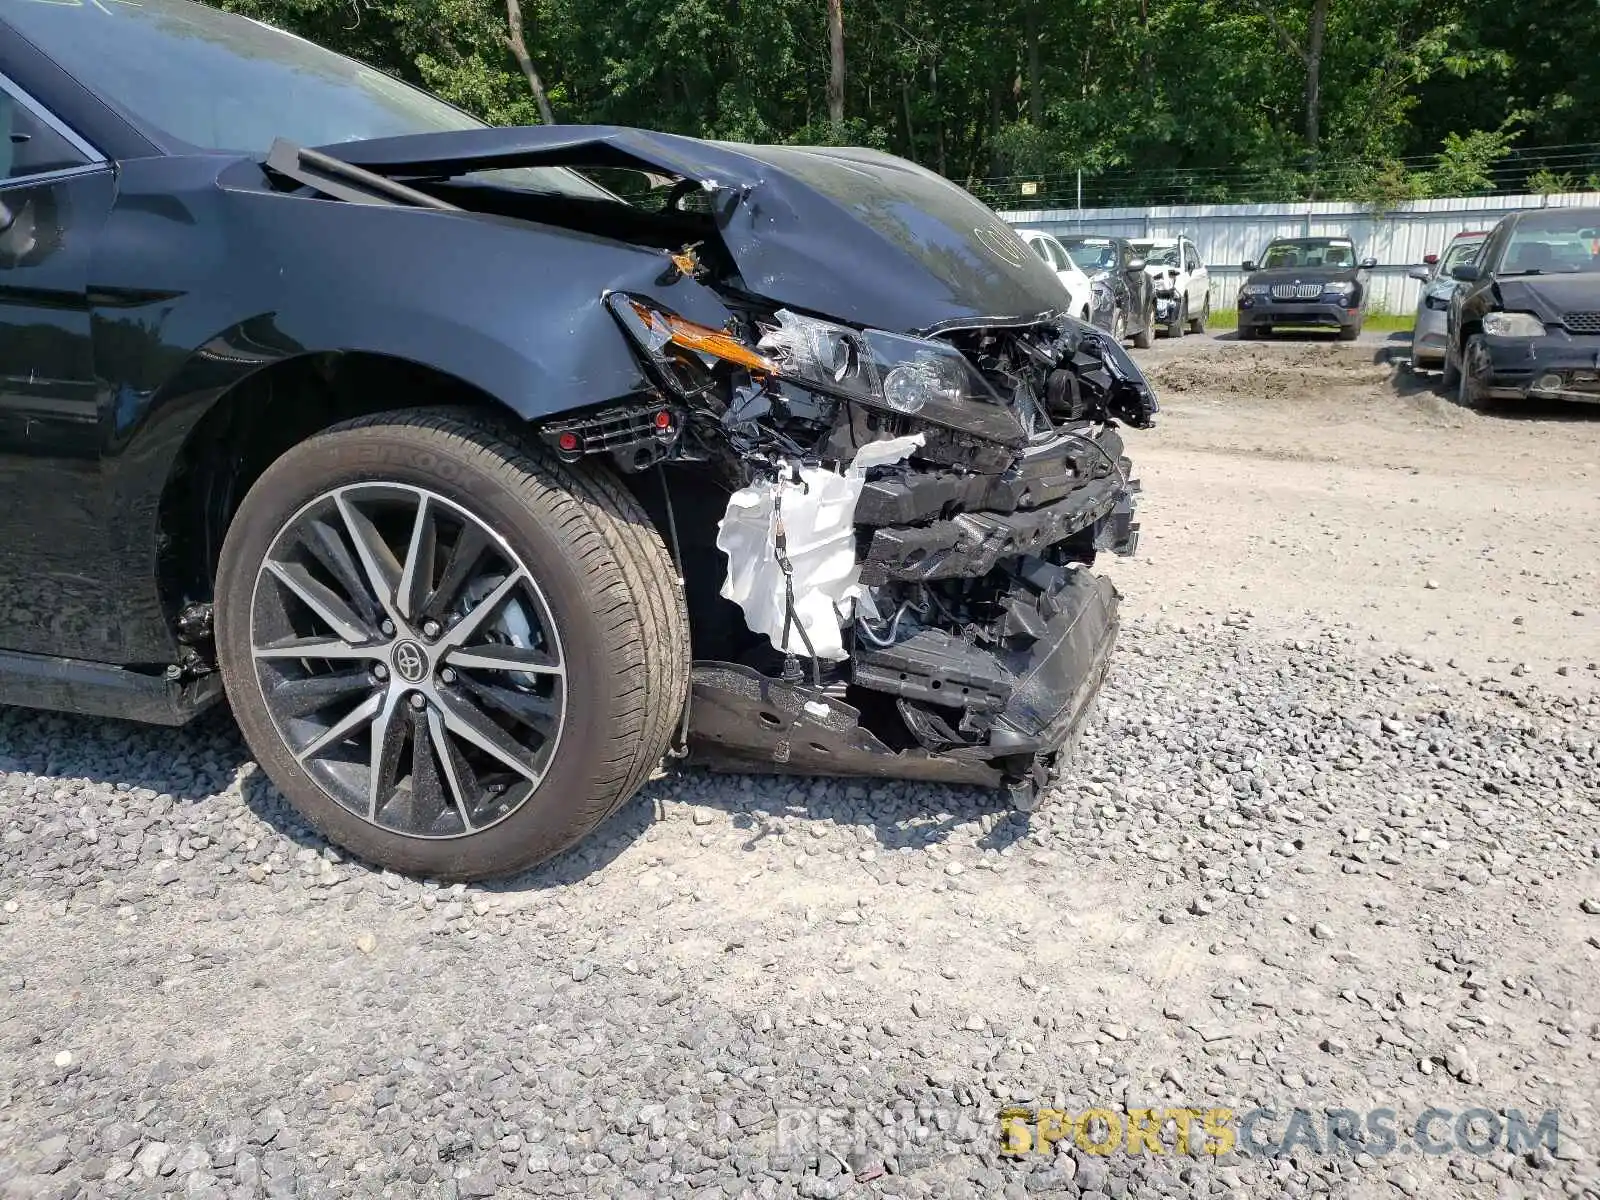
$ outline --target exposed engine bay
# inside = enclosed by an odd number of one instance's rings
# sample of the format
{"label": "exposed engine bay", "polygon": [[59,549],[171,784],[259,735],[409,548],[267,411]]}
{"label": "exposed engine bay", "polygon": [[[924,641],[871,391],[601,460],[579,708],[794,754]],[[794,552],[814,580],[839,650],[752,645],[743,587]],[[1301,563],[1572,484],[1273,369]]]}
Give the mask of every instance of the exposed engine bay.
{"label": "exposed engine bay", "polygon": [[1098,690],[1117,629],[1116,592],[1090,569],[1099,551],[1131,555],[1137,545],[1136,492],[1117,425],[1151,426],[1157,402],[1126,353],[1102,332],[1066,317],[946,329],[926,338],[849,327],[783,310],[746,310],[725,330],[697,326],[641,297],[614,293],[606,301],[652,369],[662,402],[609,409],[544,426],[543,437],[566,459],[603,453],[625,473],[660,472],[666,506],[696,478],[677,468],[698,463],[718,481],[714,545],[690,532],[714,523],[666,518],[679,535],[692,619],[718,633],[697,640],[689,730],[691,760],[722,769],[899,776],[1008,787],[1019,807],[1030,807]]}

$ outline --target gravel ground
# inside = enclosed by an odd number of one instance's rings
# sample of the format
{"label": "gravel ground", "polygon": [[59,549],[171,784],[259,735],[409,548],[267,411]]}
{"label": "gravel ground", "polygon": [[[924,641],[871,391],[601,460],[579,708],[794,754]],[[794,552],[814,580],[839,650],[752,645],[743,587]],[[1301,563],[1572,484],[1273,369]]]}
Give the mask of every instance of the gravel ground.
{"label": "gravel ground", "polygon": [[[583,848],[532,874],[492,887],[441,887],[348,863],[293,820],[221,716],[179,733],[6,709],[0,723],[0,1195],[777,1196],[1595,1196],[1600,1188],[1600,706],[1596,622],[1571,596],[1593,596],[1600,551],[1593,483],[1600,420],[1462,416],[1371,362],[1372,348],[1185,341],[1149,354],[1169,413],[1160,430],[1133,440],[1149,497],[1141,559],[1110,567],[1129,597],[1120,654],[1072,774],[1039,813],[1008,815],[969,790],[896,784],[683,775],[654,783]],[[1283,1153],[1089,1153],[1069,1135],[1050,1153],[1002,1156],[997,1113],[1008,1104],[1060,1110],[1273,1109],[1256,1138]],[[1427,1110],[1560,1111],[1558,1146],[1419,1154],[1407,1138],[1360,1152],[1286,1137],[1292,1111],[1393,1109],[1402,1131]],[[1484,589],[1483,539],[1509,566],[1522,624]],[[1590,483],[1555,525],[1530,520],[1564,471]],[[1412,518],[1374,526],[1371,507],[1393,501]]]}

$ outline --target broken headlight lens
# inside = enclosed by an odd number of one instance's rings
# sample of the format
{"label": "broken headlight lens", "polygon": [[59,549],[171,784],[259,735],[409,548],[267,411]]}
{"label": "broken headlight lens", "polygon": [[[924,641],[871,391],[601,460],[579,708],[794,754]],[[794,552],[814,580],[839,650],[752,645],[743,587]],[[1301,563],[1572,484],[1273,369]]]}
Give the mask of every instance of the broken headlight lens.
{"label": "broken headlight lens", "polygon": [[1011,446],[1026,444],[1026,430],[974,366],[954,347],[943,342],[874,330],[857,330],[780,309],[774,316],[776,325],[765,329],[757,347],[776,363],[781,378],[804,387]]}
{"label": "broken headlight lens", "polygon": [[1482,326],[1485,333],[1492,335],[1518,337],[1533,337],[1542,336],[1545,332],[1545,326],[1539,317],[1532,313],[1524,312],[1492,312],[1484,315]]}

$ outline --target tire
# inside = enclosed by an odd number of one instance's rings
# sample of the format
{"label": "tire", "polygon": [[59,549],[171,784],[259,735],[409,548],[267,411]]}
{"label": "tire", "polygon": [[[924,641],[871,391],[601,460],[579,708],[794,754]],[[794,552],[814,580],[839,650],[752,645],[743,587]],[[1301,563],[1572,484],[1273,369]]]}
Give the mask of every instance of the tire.
{"label": "tire", "polygon": [[1245,324],[1238,325],[1237,335],[1240,340],[1245,341],[1256,340],[1260,335],[1260,326]]}
{"label": "tire", "polygon": [[1187,310],[1187,297],[1185,296],[1179,302],[1178,308],[1172,321],[1159,330],[1160,336],[1167,338],[1181,338],[1186,330],[1188,321]]}
{"label": "tire", "polygon": [[1126,315],[1122,307],[1116,306],[1113,312],[1111,330],[1111,335],[1114,341],[1119,345],[1123,344],[1127,339],[1127,330]]}
{"label": "tire", "polygon": [[1342,326],[1338,332],[1338,339],[1347,342],[1352,342],[1358,339],[1362,330],[1362,323],[1358,321],[1357,323],[1347,326]]}
{"label": "tire", "polygon": [[1447,346],[1441,368],[1443,386],[1447,389],[1453,389],[1458,387],[1460,379],[1460,370],[1458,365]]}
{"label": "tire", "polygon": [[1153,302],[1147,309],[1144,315],[1144,322],[1140,330],[1133,335],[1133,344],[1136,349],[1149,349],[1153,345],[1155,325],[1155,315]]}
{"label": "tire", "polygon": [[[566,465],[493,422],[438,409],[390,412],[336,426],[288,450],[253,484],[226,533],[218,572],[216,630],[223,681],[242,733],[267,775],[299,813],[330,840],[385,868],[450,880],[493,878],[527,868],[578,842],[632,795],[666,754],[687,702],[690,665],[688,620],[677,570],[646,514],[608,470]],[[380,712],[330,742],[344,701],[303,700],[308,684],[342,672],[354,711],[380,704]],[[365,579],[372,591],[361,612],[355,585]],[[371,743],[381,720],[390,734],[374,754]],[[451,587],[455,557],[472,559]],[[301,658],[310,638],[327,654]],[[320,579],[324,592],[306,592],[305,577]],[[392,556],[376,568],[373,545]],[[376,621],[390,612],[388,642]],[[393,584],[380,599],[377,579]]]}
{"label": "tire", "polygon": [[1194,334],[1204,334],[1207,330],[1210,312],[1209,292],[1203,302],[1201,313],[1198,317],[1189,320],[1189,331]]}
{"label": "tire", "polygon": [[1480,360],[1486,356],[1481,336],[1473,335],[1463,348],[1456,386],[1456,403],[1463,408],[1480,411],[1488,407],[1490,403],[1487,386],[1483,381],[1480,373],[1482,365]]}

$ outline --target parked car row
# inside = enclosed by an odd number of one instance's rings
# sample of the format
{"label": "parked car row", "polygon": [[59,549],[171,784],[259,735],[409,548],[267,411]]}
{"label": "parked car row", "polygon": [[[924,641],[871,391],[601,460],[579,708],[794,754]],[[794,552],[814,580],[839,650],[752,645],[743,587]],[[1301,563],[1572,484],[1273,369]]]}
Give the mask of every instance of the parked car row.
{"label": "parked car row", "polygon": [[[1498,399],[1531,398],[1600,402],[1600,208],[1557,208],[1512,213],[1488,230],[1464,230],[1409,272],[1420,284],[1412,346],[1412,366],[1440,370],[1461,404],[1476,408]],[[1070,297],[1070,313],[1142,348],[1156,337],[1204,331],[1210,318],[1209,273],[1191,239],[1182,236],[1131,240],[1115,236],[1055,235],[1035,227],[1016,231],[1056,273]],[[1238,337],[1249,341],[1287,329],[1326,329],[1351,342],[1360,336],[1370,307],[1372,270],[1379,264],[1346,235],[1273,238],[1257,259],[1244,260],[1238,298]]]}
{"label": "parked car row", "polygon": [[[1207,329],[1211,312],[1209,271],[1192,240],[1184,236],[1132,240],[1113,236],[1057,236],[1039,228],[1021,227],[1015,231],[1057,275],[1068,295],[1070,313],[1111,333],[1120,341],[1131,338],[1135,347],[1148,348],[1156,335],[1171,337]],[[1258,260],[1246,260],[1238,298],[1240,338],[1250,340],[1286,328],[1330,328],[1346,341],[1358,338],[1365,320],[1375,259],[1361,256],[1350,237],[1327,236],[1272,239]]]}
{"label": "parked car row", "polygon": [[1018,227],[1015,232],[1058,276],[1069,297],[1070,314],[1111,333],[1119,342],[1131,339],[1135,347],[1148,349],[1156,335],[1181,336],[1185,331],[1203,332],[1210,317],[1209,274],[1192,241],[1186,237],[1133,240],[1111,236],[1056,236],[1038,228]]}

